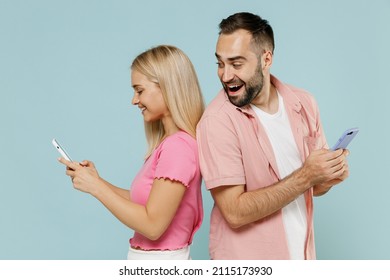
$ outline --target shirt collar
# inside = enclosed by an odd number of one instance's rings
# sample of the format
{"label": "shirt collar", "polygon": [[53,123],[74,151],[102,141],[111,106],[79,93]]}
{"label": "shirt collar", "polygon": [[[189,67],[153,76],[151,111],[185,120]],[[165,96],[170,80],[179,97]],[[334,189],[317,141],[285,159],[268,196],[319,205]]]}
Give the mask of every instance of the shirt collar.
{"label": "shirt collar", "polygon": [[[297,98],[295,94],[292,93],[292,90],[275,77],[276,76],[271,75],[271,82],[276,88],[279,93],[282,96],[285,103],[289,104],[288,108],[289,107],[296,111],[296,112],[300,112],[302,105],[298,98]],[[239,111],[243,113],[249,117],[254,117],[255,112],[253,110],[250,105],[246,105],[242,107],[238,107],[232,104],[231,105],[233,106]],[[225,99],[230,103],[226,94],[225,92]]]}

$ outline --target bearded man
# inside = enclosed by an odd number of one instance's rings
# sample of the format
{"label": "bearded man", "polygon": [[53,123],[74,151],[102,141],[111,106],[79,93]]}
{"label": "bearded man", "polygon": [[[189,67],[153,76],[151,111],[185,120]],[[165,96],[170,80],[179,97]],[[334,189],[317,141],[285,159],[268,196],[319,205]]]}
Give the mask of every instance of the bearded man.
{"label": "bearded man", "polygon": [[315,259],[315,250],[313,224],[313,197],[322,195],[347,178],[349,174],[347,160],[348,150],[340,150],[332,151],[328,149],[317,105],[313,97],[303,90],[283,83],[270,73],[274,52],[274,40],[273,31],[268,22],[257,15],[249,13],[237,13],[221,21],[220,30],[215,52],[218,68],[218,75],[223,87],[214,100],[210,103],[197,127],[197,137],[201,170],[205,183],[215,202],[211,215],[209,252],[212,259]]}

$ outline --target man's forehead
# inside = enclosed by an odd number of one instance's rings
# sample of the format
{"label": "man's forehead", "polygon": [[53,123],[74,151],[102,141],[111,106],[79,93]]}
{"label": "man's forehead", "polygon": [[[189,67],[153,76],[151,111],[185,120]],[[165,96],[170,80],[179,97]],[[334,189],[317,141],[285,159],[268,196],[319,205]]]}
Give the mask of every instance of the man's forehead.
{"label": "man's forehead", "polygon": [[237,31],[231,34],[221,34],[218,39],[216,47],[216,52],[215,54],[218,59],[227,59],[229,60],[246,59],[254,54],[251,45],[251,41],[252,37],[250,33],[244,30],[242,31]]}
{"label": "man's forehead", "polygon": [[250,43],[253,37],[251,33],[248,31],[243,29],[239,29],[229,34],[220,34],[218,38],[218,42],[221,41],[242,41],[248,44],[249,43]]}

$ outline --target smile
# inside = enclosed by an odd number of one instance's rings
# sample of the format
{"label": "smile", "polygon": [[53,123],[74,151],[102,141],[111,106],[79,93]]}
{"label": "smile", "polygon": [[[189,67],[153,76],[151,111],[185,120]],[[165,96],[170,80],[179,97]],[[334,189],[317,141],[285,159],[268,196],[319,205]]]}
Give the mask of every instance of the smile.
{"label": "smile", "polygon": [[236,84],[232,85],[226,85],[227,88],[229,92],[228,93],[232,94],[237,92],[244,86],[243,84],[239,85]]}
{"label": "smile", "polygon": [[243,85],[239,86],[229,86],[229,90],[233,92],[235,92],[239,90]]}

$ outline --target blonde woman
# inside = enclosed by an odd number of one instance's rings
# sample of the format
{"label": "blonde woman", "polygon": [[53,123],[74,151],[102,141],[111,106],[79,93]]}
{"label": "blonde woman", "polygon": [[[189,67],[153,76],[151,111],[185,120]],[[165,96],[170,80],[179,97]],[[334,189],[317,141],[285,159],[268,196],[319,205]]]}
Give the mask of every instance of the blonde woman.
{"label": "blonde woman", "polygon": [[190,247],[194,234],[200,227],[203,217],[201,190],[201,175],[199,167],[197,147],[195,136],[196,126],[204,110],[204,102],[194,68],[188,57],[177,47],[162,45],[148,50],[136,57],[131,66],[131,80],[134,93],[132,104],[138,107],[143,115],[146,135],[149,146],[143,166],[132,182],[130,191],[114,186],[100,177],[92,161],[71,162],[60,157],[59,161],[67,167],[66,174],[71,177],[74,187],[95,197],[119,220],[134,231],[134,235],[130,240],[128,259],[190,259]]}

